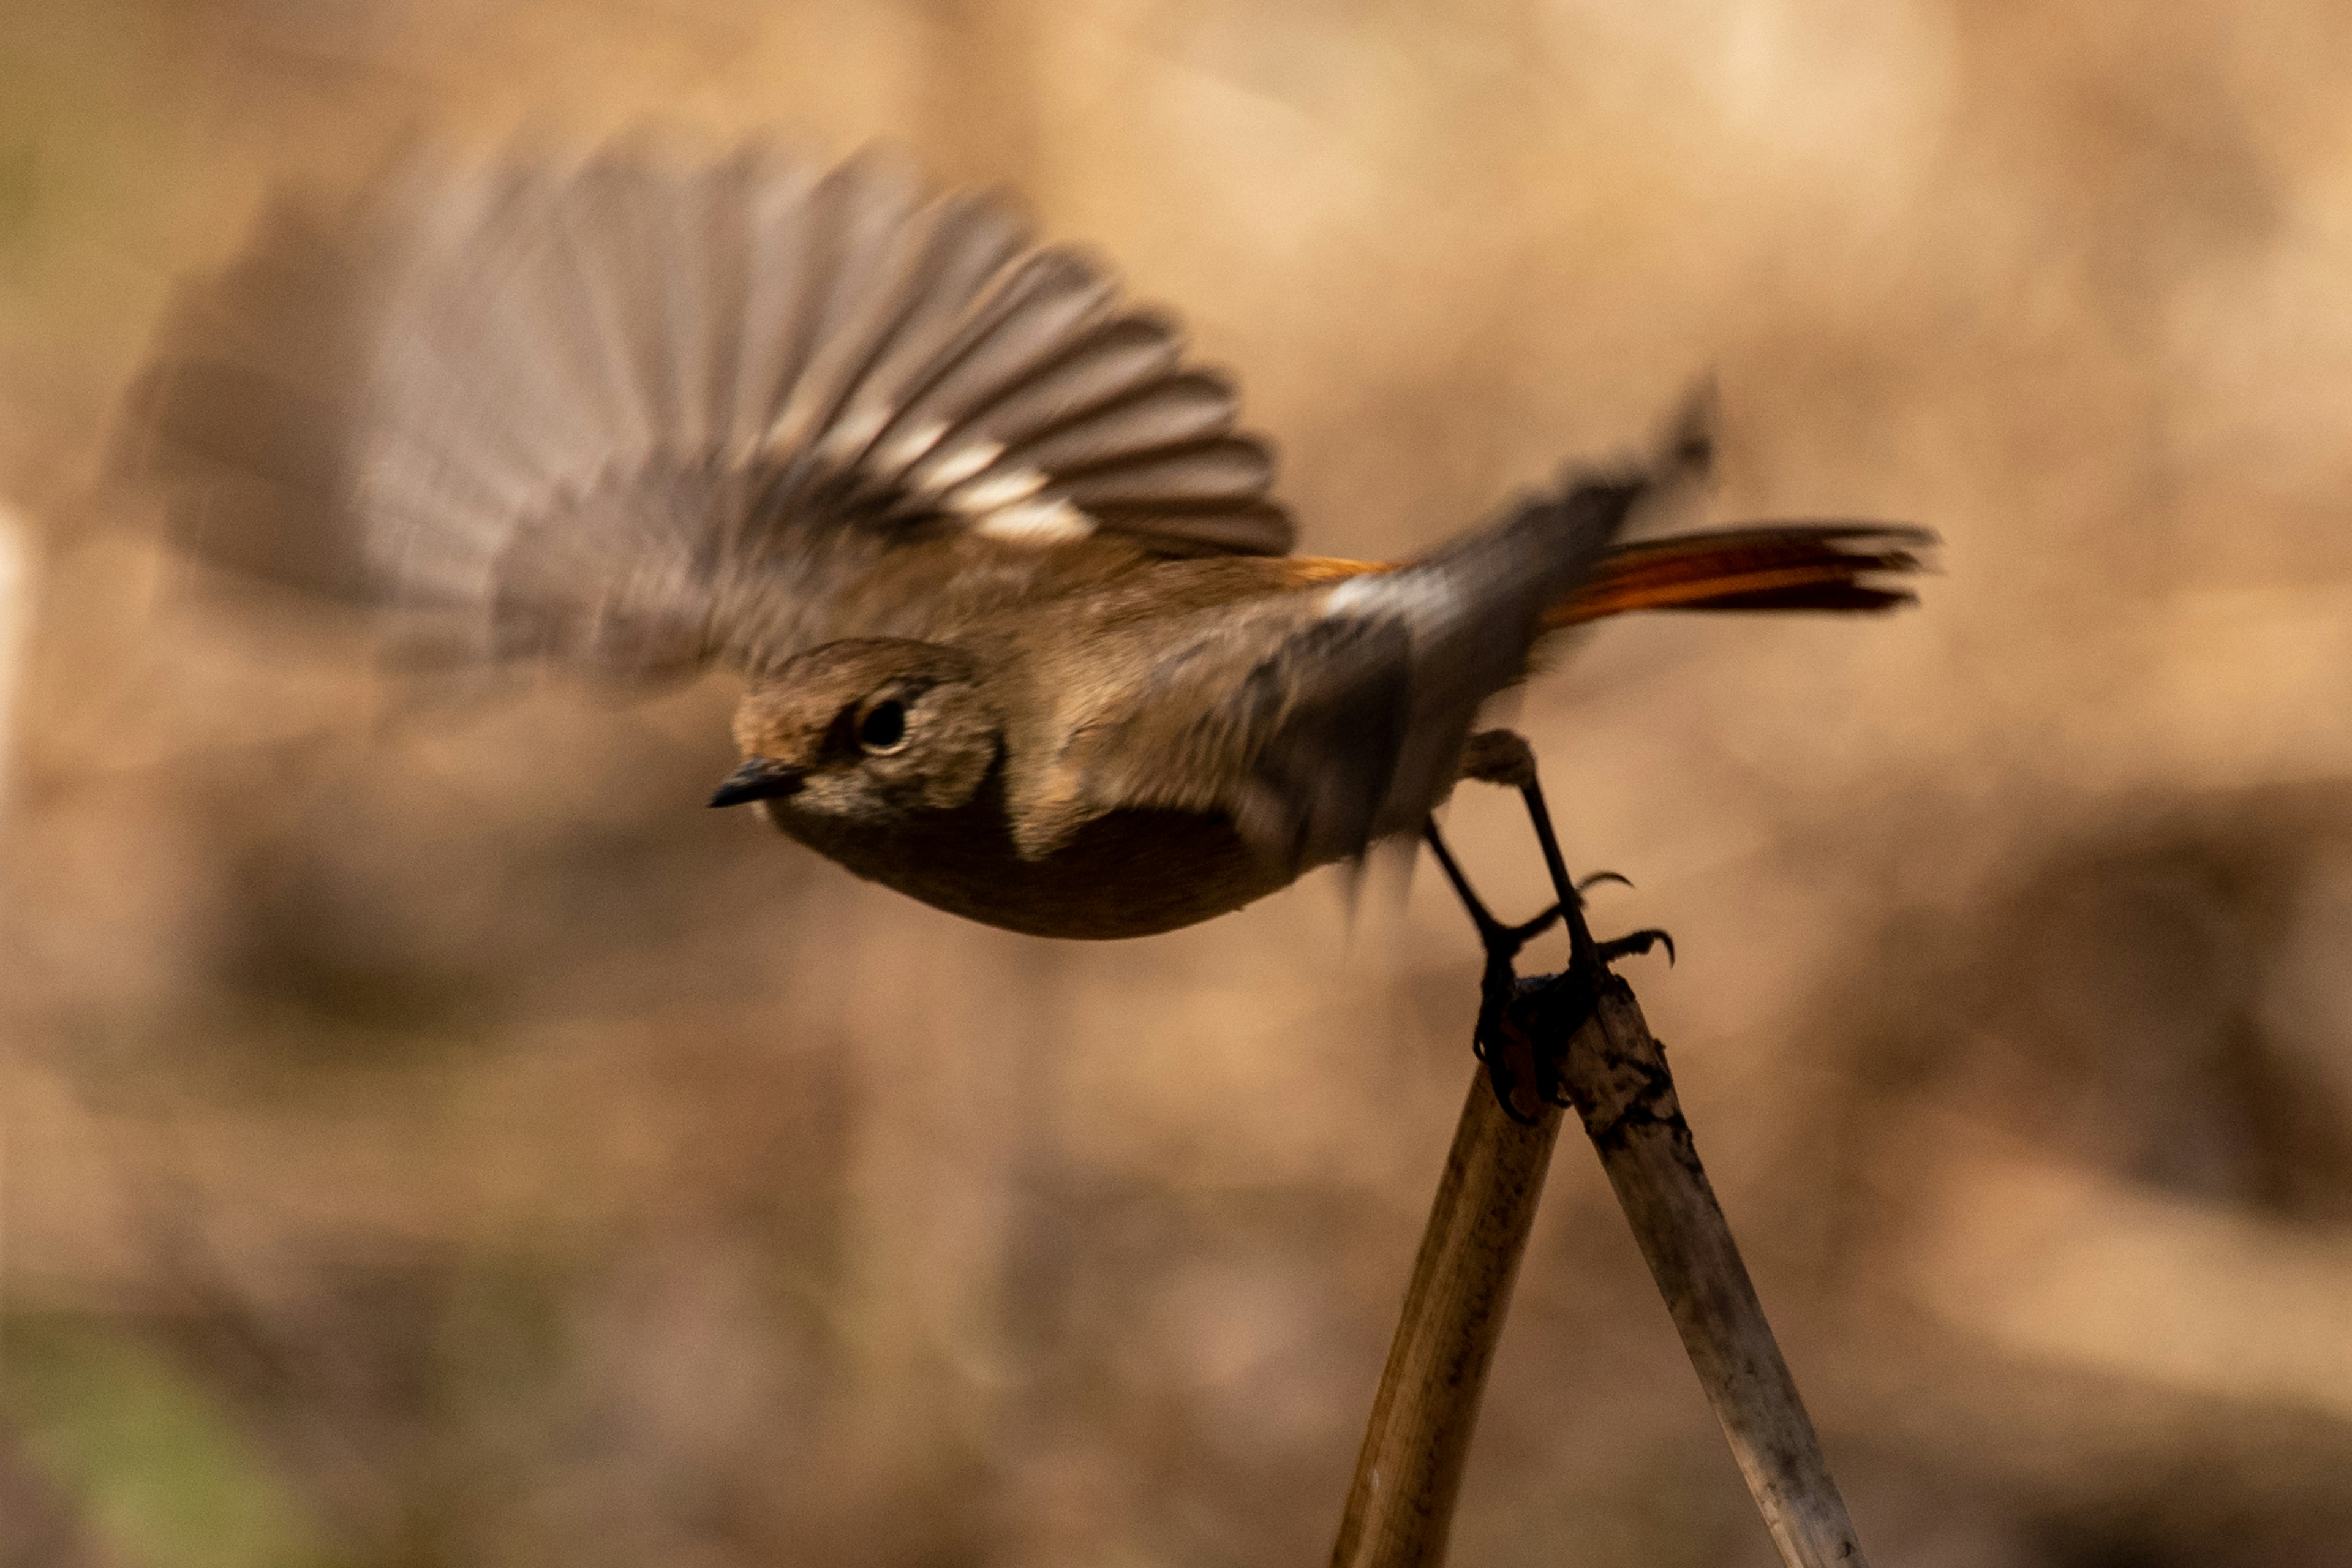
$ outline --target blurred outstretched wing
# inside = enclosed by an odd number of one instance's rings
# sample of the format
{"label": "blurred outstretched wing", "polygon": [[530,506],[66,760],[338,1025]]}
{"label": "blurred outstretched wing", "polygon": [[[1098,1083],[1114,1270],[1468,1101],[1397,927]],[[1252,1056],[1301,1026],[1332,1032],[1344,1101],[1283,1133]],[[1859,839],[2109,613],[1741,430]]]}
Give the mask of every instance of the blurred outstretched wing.
{"label": "blurred outstretched wing", "polygon": [[239,260],[177,298],[118,436],[118,470],[163,488],[173,533],[205,557],[285,582],[404,611],[438,652],[479,659],[551,654],[624,677],[661,675],[717,658],[765,663],[826,637],[830,605],[904,545],[968,534],[1024,552],[1112,533],[1167,553],[1286,552],[1293,527],[1267,493],[1274,463],[1265,444],[1235,430],[1236,396],[1224,380],[1185,365],[1175,324],[1123,301],[1102,267],[1067,249],[1036,247],[1006,205],[969,192],[933,198],[888,160],[866,156],[831,171],[758,151],[693,171],[617,152],[578,166],[404,167],[339,211],[281,201]]}

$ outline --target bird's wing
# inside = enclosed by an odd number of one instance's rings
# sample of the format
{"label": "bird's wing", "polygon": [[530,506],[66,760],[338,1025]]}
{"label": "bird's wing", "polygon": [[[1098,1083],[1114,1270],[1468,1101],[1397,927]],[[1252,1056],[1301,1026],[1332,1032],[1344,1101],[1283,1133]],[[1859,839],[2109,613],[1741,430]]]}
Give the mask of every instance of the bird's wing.
{"label": "bird's wing", "polygon": [[1546,612],[1591,573],[1635,508],[1659,483],[1706,460],[1704,433],[1686,426],[1651,470],[1570,476],[1554,493],[1520,501],[1500,519],[1412,565],[1354,574],[1326,587],[1314,563],[1300,563],[1300,590],[1213,617],[1194,636],[1172,638],[1146,690],[1118,721],[1081,734],[1071,757],[1093,806],[1225,810],[1257,850],[1290,870],[1362,854],[1375,838],[1414,832],[1453,784],[1462,744],[1482,703],[1524,676]]}
{"label": "bird's wing", "polygon": [[465,169],[413,160],[336,209],[281,200],[237,261],[177,297],[118,435],[118,471],[163,487],[174,534],[214,561],[407,613],[436,647],[476,658],[554,654],[627,678],[724,659],[765,663],[826,637],[829,606],[908,543],[977,535],[1018,553],[1115,534],[1164,553],[1286,552],[1293,525],[1268,493],[1274,462],[1264,443],[1236,429],[1233,387],[1186,363],[1171,321],[1124,301],[1103,266],[1069,249],[1036,247],[1006,204],[971,192],[933,197],[887,158],[866,156],[830,171],[762,150],[694,170],[624,150],[571,167],[514,162]]}

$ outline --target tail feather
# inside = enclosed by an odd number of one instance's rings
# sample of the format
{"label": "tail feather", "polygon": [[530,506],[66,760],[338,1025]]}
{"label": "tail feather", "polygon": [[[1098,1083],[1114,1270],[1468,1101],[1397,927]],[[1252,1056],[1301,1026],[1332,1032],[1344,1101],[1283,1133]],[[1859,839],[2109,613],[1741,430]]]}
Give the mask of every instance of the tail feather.
{"label": "tail feather", "polygon": [[1853,522],[1772,524],[1696,532],[1619,545],[1603,557],[1581,584],[1546,612],[1542,625],[1550,631],[1625,612],[1646,609],[1878,611],[1915,601],[1916,595],[1899,580],[1922,569],[1919,552],[1937,542],[1927,531],[1895,525]]}

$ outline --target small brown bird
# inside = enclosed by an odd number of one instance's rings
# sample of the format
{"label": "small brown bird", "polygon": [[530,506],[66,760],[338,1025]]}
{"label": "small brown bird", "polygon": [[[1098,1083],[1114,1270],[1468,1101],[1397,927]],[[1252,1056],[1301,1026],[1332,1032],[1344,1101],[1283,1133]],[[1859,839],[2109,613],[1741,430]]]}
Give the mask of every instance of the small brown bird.
{"label": "small brown bird", "polygon": [[1782,524],[1619,543],[1619,531],[1662,482],[1705,462],[1704,432],[1683,428],[1648,470],[1577,474],[1422,560],[1392,566],[1296,556],[1267,446],[1237,429],[1231,384],[1186,363],[1171,321],[1121,300],[1104,267],[1071,249],[1035,247],[1010,205],[982,194],[930,196],[892,161],[869,155],[831,171],[760,150],[698,170],[623,150],[575,165],[406,166],[335,207],[280,201],[239,260],[178,296],[121,431],[121,466],[164,490],[175,536],[212,560],[394,612],[406,648],[470,661],[543,657],[632,681],[733,665],[747,680],[733,728],[744,761],[710,804],[756,803],[780,830],[854,870],[949,911],[1030,933],[1104,939],[1166,931],[1231,910],[1386,837],[1415,833],[1452,785],[1479,704],[1523,678],[1545,633],[1645,607],[1871,610],[1903,602],[1916,532],[1873,524]]}

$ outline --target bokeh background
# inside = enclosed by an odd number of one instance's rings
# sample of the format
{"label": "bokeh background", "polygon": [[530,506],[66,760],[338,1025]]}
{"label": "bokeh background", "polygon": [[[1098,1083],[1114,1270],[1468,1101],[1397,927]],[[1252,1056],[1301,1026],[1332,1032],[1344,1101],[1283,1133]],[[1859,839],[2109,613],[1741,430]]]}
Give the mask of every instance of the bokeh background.
{"label": "bokeh background", "polygon": [[[499,704],[440,712],[375,675],[354,628],[284,605],[193,595],[95,475],[110,408],[178,272],[219,263],[278,182],[347,183],[410,139],[577,145],[652,121],[691,147],[776,131],[833,152],[890,138],[948,178],[1017,186],[1049,235],[1093,241],[1245,380],[1316,550],[1394,552],[1438,540],[1567,457],[1624,447],[1707,374],[1725,410],[1716,517],[1830,511],[1929,522],[1948,542],[1924,609],[1876,622],[1654,619],[1604,627],[1521,702],[1578,865],[1628,872],[1599,923],[1672,927],[1684,962],[1632,971],[1874,1560],[1920,1568],[2293,1568],[2352,1561],[2352,14],[2324,0],[1665,0],[1253,5],[1235,0],[214,0],[0,4],[0,1561],[27,1568],[484,1564],[1271,1565],[1321,1562],[1468,1066],[1474,945],[1433,878],[1352,907],[1328,876],[1202,929],[1132,944],[1060,946],[971,927],[870,888],[699,800],[730,761],[724,680],[623,706],[551,679]],[[1470,1466],[1455,1557],[1477,1564],[1761,1565],[1770,1552],[1589,1151],[1563,1144]],[[1534,907],[1534,856],[1504,802],[1464,798],[1452,826],[1502,903]]]}

